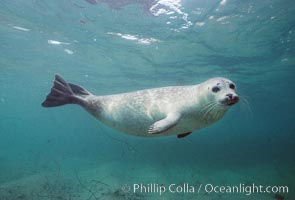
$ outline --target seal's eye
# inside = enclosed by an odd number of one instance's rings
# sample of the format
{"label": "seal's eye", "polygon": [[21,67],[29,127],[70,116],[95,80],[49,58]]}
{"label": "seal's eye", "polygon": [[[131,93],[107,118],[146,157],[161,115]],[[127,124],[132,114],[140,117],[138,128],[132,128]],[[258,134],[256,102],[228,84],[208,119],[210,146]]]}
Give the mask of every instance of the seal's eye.
{"label": "seal's eye", "polygon": [[216,86],[212,88],[212,90],[215,94],[216,93],[221,90],[220,89],[220,88]]}
{"label": "seal's eye", "polygon": [[235,89],[235,85],[231,83],[230,82],[229,86],[231,89]]}

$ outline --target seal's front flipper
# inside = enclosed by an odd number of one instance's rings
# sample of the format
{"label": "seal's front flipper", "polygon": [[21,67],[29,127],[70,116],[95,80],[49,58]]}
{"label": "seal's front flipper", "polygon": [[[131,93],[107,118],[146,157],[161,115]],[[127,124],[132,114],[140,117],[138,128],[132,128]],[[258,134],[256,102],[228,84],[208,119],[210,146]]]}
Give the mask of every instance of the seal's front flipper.
{"label": "seal's front flipper", "polygon": [[188,132],[186,133],[179,134],[178,133],[177,138],[183,138],[191,134],[193,132]]}
{"label": "seal's front flipper", "polygon": [[169,113],[166,118],[163,119],[158,121],[151,125],[148,131],[149,134],[157,134],[162,133],[170,129],[176,125],[180,119],[181,118],[181,114],[179,113]]}
{"label": "seal's front flipper", "polygon": [[46,99],[42,104],[43,107],[52,107],[61,106],[67,104],[78,104],[83,105],[85,101],[84,99],[85,97],[86,96],[91,94],[88,91],[81,87],[70,83],[68,83],[60,76],[59,75],[55,75],[54,85],[51,89],[50,93],[47,95]]}

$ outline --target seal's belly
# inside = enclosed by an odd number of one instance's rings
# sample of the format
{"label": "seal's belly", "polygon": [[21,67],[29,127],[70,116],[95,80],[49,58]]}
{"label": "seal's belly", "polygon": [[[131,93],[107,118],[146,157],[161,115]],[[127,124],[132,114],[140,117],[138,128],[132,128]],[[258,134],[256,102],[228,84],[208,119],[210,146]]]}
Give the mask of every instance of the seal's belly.
{"label": "seal's belly", "polygon": [[107,98],[103,99],[99,99],[100,108],[99,113],[92,114],[99,120],[111,127],[122,132],[134,135],[141,136],[149,136],[148,131],[149,127],[155,122],[162,119],[166,117],[166,110],[170,108],[164,106],[165,102],[157,101],[153,101],[151,97],[146,93],[139,95],[129,96],[127,97],[122,95],[118,96],[112,96],[111,100]]}
{"label": "seal's belly", "polygon": [[145,137],[154,137],[161,136],[176,135],[193,131],[208,126],[203,120],[197,119],[191,116],[183,116],[183,117],[176,126],[162,133],[158,134],[149,134],[148,131],[149,127],[157,121],[165,118],[165,115],[161,113],[151,113],[140,111],[135,112],[131,112],[128,109],[124,110],[120,109],[120,112],[107,112],[98,119],[107,125],[112,128],[128,134]]}
{"label": "seal's belly", "polygon": [[103,112],[98,119],[107,125],[113,128],[122,132],[134,135],[143,136],[148,136],[148,128],[156,121],[161,119],[165,117],[164,115],[160,114],[152,114],[144,110],[137,110],[136,112],[132,109],[124,108],[126,109],[121,109],[116,112],[116,110],[113,110],[113,112]]}

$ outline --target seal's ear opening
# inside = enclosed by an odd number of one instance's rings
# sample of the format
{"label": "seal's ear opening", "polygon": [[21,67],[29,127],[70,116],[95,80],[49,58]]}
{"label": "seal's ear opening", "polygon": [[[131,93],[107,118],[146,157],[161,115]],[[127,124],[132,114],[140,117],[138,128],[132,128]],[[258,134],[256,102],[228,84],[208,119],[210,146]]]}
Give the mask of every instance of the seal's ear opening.
{"label": "seal's ear opening", "polygon": [[50,93],[46,96],[46,100],[41,104],[44,107],[52,107],[61,106],[67,104],[78,104],[82,105],[84,101],[85,96],[92,94],[88,92],[88,91],[81,87],[77,85],[71,83],[67,83],[60,75],[56,74],[53,87],[51,89]]}

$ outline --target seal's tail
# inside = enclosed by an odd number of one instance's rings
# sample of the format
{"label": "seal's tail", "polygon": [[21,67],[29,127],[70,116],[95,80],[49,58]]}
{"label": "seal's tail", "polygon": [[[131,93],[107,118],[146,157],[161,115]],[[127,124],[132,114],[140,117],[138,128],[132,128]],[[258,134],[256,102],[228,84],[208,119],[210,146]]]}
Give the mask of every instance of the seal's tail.
{"label": "seal's tail", "polygon": [[79,86],[71,83],[67,83],[62,77],[56,74],[53,87],[52,87],[50,92],[47,96],[45,101],[42,104],[43,107],[52,107],[61,106],[67,104],[77,104],[84,105],[86,96],[91,95],[91,93]]}

